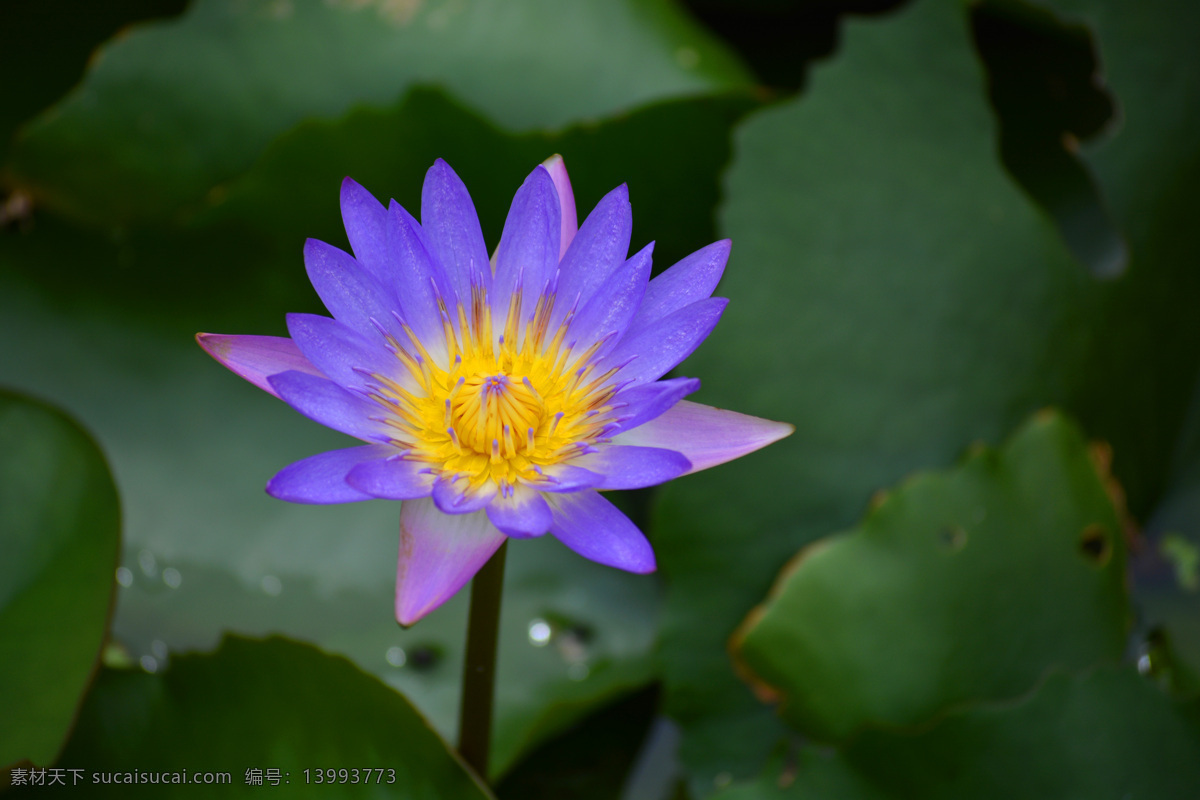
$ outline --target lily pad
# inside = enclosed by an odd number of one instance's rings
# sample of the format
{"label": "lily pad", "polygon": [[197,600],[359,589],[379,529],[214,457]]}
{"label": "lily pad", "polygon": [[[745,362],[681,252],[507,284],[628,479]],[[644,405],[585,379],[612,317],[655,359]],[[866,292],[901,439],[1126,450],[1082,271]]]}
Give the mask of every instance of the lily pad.
{"label": "lily pad", "polygon": [[[1200,25],[1200,5],[1183,0],[1162,0],[1128,5],[1117,0],[1039,0],[1038,5],[1058,13],[1066,21],[1087,26],[1095,35],[1107,82],[1120,101],[1120,123],[1107,137],[1081,150],[1128,235],[1133,253],[1128,291],[1113,299],[1112,324],[1101,331],[1105,368],[1087,370],[1095,379],[1081,387],[1081,393],[1093,397],[1118,373],[1122,384],[1137,388],[1136,392],[1116,393],[1097,405],[1097,420],[1114,431],[1110,438],[1119,456],[1114,466],[1129,491],[1132,508],[1143,517],[1147,539],[1133,563],[1134,590],[1145,630],[1162,629],[1182,673],[1200,677],[1200,594],[1178,581],[1168,542],[1173,535],[1185,546],[1200,546],[1199,396],[1194,383],[1199,320],[1190,311],[1200,297],[1200,235],[1191,223],[1200,213],[1200,202],[1194,190],[1200,176],[1200,56],[1189,33]],[[1173,423],[1187,412],[1189,421],[1183,430]],[[1183,679],[1184,686],[1200,686],[1200,679]],[[1132,426],[1117,423],[1131,418],[1141,422]],[[1156,43],[1151,52],[1144,46],[1149,37]],[[1160,313],[1147,315],[1142,308],[1157,308]]]}
{"label": "lily pad", "polygon": [[56,101],[78,81],[94,48],[112,36],[120,26],[149,18],[170,16],[182,11],[186,0],[115,0],[90,6],[87,13],[81,13],[72,0],[44,0],[37,3],[7,3],[0,10],[0,73],[11,75],[20,74],[22,79],[10,81],[6,87],[5,102],[0,105],[0,161],[4,157],[15,129],[19,124]]}
{"label": "lily pad", "polygon": [[71,727],[84,692],[96,668],[111,609],[120,535],[120,514],[117,491],[103,455],[90,435],[62,412],[43,403],[6,391],[0,391],[0,549],[0,648],[6,655],[0,662],[0,701],[5,721],[0,728],[0,766],[26,760],[42,766],[53,762]]}
{"label": "lily pad", "polygon": [[433,800],[482,800],[492,796],[406,699],[342,658],[278,637],[259,641],[229,636],[215,653],[180,655],[162,676],[141,671],[104,669],[88,697],[75,732],[63,754],[62,765],[81,771],[64,776],[68,784],[78,775],[92,797],[128,797],[130,787],[95,776],[134,774],[126,783],[146,783],[151,774],[161,779],[155,797],[182,797],[197,794],[195,783],[221,783],[224,796],[257,796],[278,786],[316,796],[426,798]]}
{"label": "lily pad", "polygon": [[1034,695],[1019,704],[980,708],[954,713],[928,732],[906,735],[877,731],[866,733],[841,753],[824,753],[808,747],[752,784],[733,787],[714,796],[720,800],[755,800],[820,797],[824,800],[896,800],[915,797],[937,800],[969,797],[984,800],[1018,797],[1091,798],[1160,798],[1182,800],[1193,797],[1200,782],[1200,702],[1174,702],[1128,667],[1098,669],[1082,676],[1052,675]]}
{"label": "lily pad", "polygon": [[[691,772],[693,794],[710,793],[717,777],[754,775],[784,730],[734,677],[724,645],[743,615],[764,596],[780,567],[805,544],[854,524],[874,493],[917,470],[947,467],[976,440],[994,444],[1040,407],[1059,405],[1080,422],[1089,437],[1113,443],[1115,477],[1127,488],[1131,512],[1143,516],[1162,494],[1200,356],[1199,272],[1194,199],[1182,192],[1198,160],[1187,156],[1177,165],[1156,155],[1146,136],[1157,126],[1138,120],[1138,145],[1112,150],[1113,179],[1101,172],[1100,186],[1130,247],[1129,271],[1118,280],[1098,281],[1070,255],[1052,221],[1019,189],[998,160],[995,117],[988,103],[986,75],[971,43],[967,5],[919,0],[888,17],[845,22],[839,54],[814,70],[806,95],[753,115],[739,126],[719,229],[736,243],[720,292],[732,300],[721,326],[688,364],[706,383],[696,400],[794,423],[795,435],[739,463],[683,479],[664,490],[656,517],[656,545],[669,583],[663,644],[668,712],[682,724],[681,757]],[[1147,84],[1111,73],[1102,34],[1099,49],[1110,87],[1122,112],[1160,102]],[[1181,122],[1193,118],[1190,77],[1167,82]],[[1172,64],[1144,48],[1124,69]],[[1149,17],[1122,36],[1171,26],[1169,15]],[[1116,148],[1123,128],[1094,146]],[[1124,92],[1140,92],[1136,106],[1126,103]]]}
{"label": "lily pad", "polygon": [[245,171],[272,140],[307,117],[333,119],[360,104],[390,105],[415,84],[440,84],[503,126],[516,129],[557,128],[582,119],[605,116],[665,97],[703,93],[747,84],[747,73],[717,42],[667,0],[593,0],[568,4],[547,0],[411,0],[196,0],[179,21],[137,27],[102,49],[79,89],[26,128],[13,149],[9,167],[14,183],[42,203],[96,224],[124,226],[172,217],[202,201],[211,188]]}
{"label": "lily pad", "polygon": [[1038,408],[1063,399],[1065,378],[1085,359],[1089,322],[1084,312],[1097,284],[1070,257],[1049,220],[1019,192],[998,162],[983,73],[971,49],[965,13],[957,4],[917,2],[887,19],[846,22],[838,58],[814,70],[808,95],[751,116],[739,127],[720,226],[736,244],[719,293],[732,299],[721,325],[689,362],[690,373],[706,377],[696,400],[796,424],[795,435],[739,462],[677,481],[662,492],[655,525],[661,567],[669,579],[663,650],[668,712],[682,724],[681,758],[691,771],[693,793],[710,793],[717,777],[754,775],[784,730],[733,674],[725,644],[744,615],[764,597],[779,569],[800,547],[860,519],[873,493],[916,470],[948,466],[974,441],[996,442]]}
{"label": "lily pad", "polygon": [[1078,670],[1122,657],[1129,625],[1122,525],[1080,432],[1062,417],[1048,412],[1034,419],[999,451],[979,450],[953,472],[915,477],[879,500],[856,530],[810,545],[784,572],[766,604],[753,612],[735,639],[735,653],[762,695],[779,700],[784,718],[801,731],[823,740],[843,740],[864,727],[901,727],[925,723],[948,708],[974,701],[1012,699],[1029,692],[1050,668]]}

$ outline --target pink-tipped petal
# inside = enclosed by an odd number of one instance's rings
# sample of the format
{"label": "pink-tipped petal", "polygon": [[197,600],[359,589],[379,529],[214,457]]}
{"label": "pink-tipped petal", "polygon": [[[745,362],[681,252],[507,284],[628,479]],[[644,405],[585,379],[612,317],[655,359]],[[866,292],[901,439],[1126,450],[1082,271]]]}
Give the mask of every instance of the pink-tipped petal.
{"label": "pink-tipped petal", "polygon": [[690,473],[718,465],[750,453],[789,435],[795,430],[793,425],[681,400],[662,415],[636,428],[620,434],[612,440],[616,444],[666,448],[683,454],[691,463]]}
{"label": "pink-tipped petal", "polygon": [[293,340],[285,337],[246,335],[228,335],[205,333],[197,333],[196,338],[201,347],[220,363],[241,377],[278,398],[278,392],[270,385],[268,378],[273,375],[289,371],[298,371],[318,376],[322,373],[303,356]]}
{"label": "pink-tipped petal", "polygon": [[565,254],[577,232],[577,215],[573,192],[564,161],[561,155],[555,154],[545,161],[542,166],[549,172],[558,195],[561,214],[561,231],[559,260]]}
{"label": "pink-tipped petal", "polygon": [[430,499],[406,500],[402,505],[400,517],[400,541],[397,571],[396,616],[401,625],[410,626],[442,604],[461,589],[480,569],[505,540],[505,536],[492,525],[483,511],[467,514],[448,515],[441,513]]}
{"label": "pink-tipped petal", "polygon": [[347,473],[365,462],[380,461],[396,450],[388,445],[368,445],[320,453],[289,465],[277,474],[267,483],[266,492],[273,497],[290,502],[312,504],[329,504],[361,501],[374,499],[373,495],[359,491],[346,482]]}
{"label": "pink-tipped petal", "polygon": [[674,450],[652,447],[621,445],[601,445],[599,452],[587,455],[577,460],[578,465],[603,475],[605,480],[598,488],[602,490],[619,490],[643,488],[666,482],[689,472],[692,465],[686,457]]}
{"label": "pink-tipped petal", "polygon": [[539,492],[519,484],[508,497],[496,496],[487,507],[487,514],[491,522],[502,532],[511,537],[528,538],[544,535],[549,529],[551,524],[551,509]]}
{"label": "pink-tipped petal", "polygon": [[569,494],[560,494],[547,498],[553,510],[551,533],[568,547],[584,557],[601,564],[637,573],[650,573],[657,568],[652,548],[644,535],[621,511],[595,491],[588,490]]}

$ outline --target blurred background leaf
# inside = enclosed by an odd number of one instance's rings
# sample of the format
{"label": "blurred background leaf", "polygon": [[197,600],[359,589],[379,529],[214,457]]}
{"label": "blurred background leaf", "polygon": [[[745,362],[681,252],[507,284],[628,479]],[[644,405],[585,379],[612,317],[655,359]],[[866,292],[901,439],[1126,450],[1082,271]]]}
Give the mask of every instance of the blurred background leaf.
{"label": "blurred background leaf", "polygon": [[113,599],[113,576],[120,545],[120,513],[117,492],[103,455],[92,437],[62,411],[25,396],[0,389],[0,548],[0,641],[5,658],[0,659],[0,707],[4,708],[4,723],[0,728],[0,768],[23,760],[45,765],[54,761],[76,715],[83,694],[98,664]]}
{"label": "blurred background leaf", "polygon": [[[617,774],[650,758],[681,774],[692,797],[745,778],[739,789],[853,797],[948,796],[973,790],[995,764],[973,749],[979,730],[1038,767],[1008,795],[1129,786],[1175,797],[1193,776],[1175,763],[1197,750],[1190,706],[1170,706],[1158,688],[1188,695],[1200,688],[1198,471],[1200,243],[1193,186],[1200,177],[1200,66],[1193,40],[1200,8],[1187,0],[988,0],[966,4],[916,0],[630,0],[561,4],[543,0],[194,0],[126,0],[105,4],[0,4],[0,60],[15,80],[1,110],[0,329],[0,381],[54,400],[94,432],[112,462],[128,521],[114,638],[144,670],[170,669],[179,650],[213,648],[225,632],[284,633],[341,654],[406,693],[445,735],[453,732],[465,604],[461,597],[409,632],[397,630],[390,611],[396,541],[395,504],[297,509],[263,496],[263,481],[286,463],[342,442],[219,369],[190,342],[194,331],[282,334],[284,312],[322,310],[302,274],[300,247],[309,235],[343,246],[336,187],[345,174],[415,210],[423,171],[440,155],[465,177],[493,245],[515,186],[552,151],[565,155],[581,211],[627,180],[635,209],[634,248],[654,239],[657,269],[722,235],[736,243],[721,294],[734,299],[720,328],[681,371],[705,380],[698,400],[796,423],[796,435],[756,455],[653,493],[618,498],[654,540],[664,581],[597,568],[547,540],[512,549],[504,609],[495,777],[512,770],[507,792],[639,791]],[[730,634],[804,545],[856,524],[875,492],[918,470],[944,470],[977,441],[995,445],[1045,405],[1061,406],[1091,439],[1109,443],[1114,476],[1125,494],[1137,630],[1125,651],[1149,680],[1063,677],[1002,708],[963,707],[921,734],[875,731],[837,752],[805,748],[735,674],[726,649]],[[1124,784],[1116,755],[1093,777],[1076,773],[1083,757],[1056,738],[1054,711],[1124,728],[1109,738],[1074,721],[1081,745],[1149,764]],[[952,686],[926,672],[931,707],[987,690],[1024,691],[1037,664],[1022,660],[1010,675],[963,669]],[[1103,633],[1065,658],[1074,667],[1116,656],[1122,622],[1116,558],[1101,570]],[[668,722],[610,704],[661,677]],[[1084,579],[1024,597],[1081,609],[1089,596]],[[964,607],[986,607],[995,583],[962,586]],[[920,603],[893,607],[910,625]],[[849,640],[876,632],[847,622]]]}
{"label": "blurred background leaf", "polygon": [[[337,205],[337,186],[350,173],[385,198],[394,193],[415,209],[424,172],[436,157],[447,157],[469,183],[491,242],[496,242],[510,196],[530,168],[554,151],[566,156],[582,212],[632,172],[645,176],[634,189],[636,247],[657,236],[661,265],[712,239],[719,170],[728,157],[730,128],[755,102],[743,94],[675,101],[555,134],[507,135],[436,90],[419,90],[389,109],[354,111],[338,122],[310,122],[282,137],[211,209],[182,228],[139,233],[116,241],[70,230],[59,218],[40,214],[30,232],[0,239],[0,331],[30,344],[0,355],[0,376],[68,404],[99,432],[127,498],[126,586],[122,592],[113,631],[135,657],[161,664],[170,650],[212,648],[225,630],[255,636],[279,631],[344,654],[407,693],[447,737],[455,732],[466,606],[462,597],[408,632],[397,629],[392,614],[399,506],[384,502],[329,508],[293,506],[270,499],[261,491],[266,479],[292,460],[341,445],[341,437],[318,427],[216,366],[191,340],[196,329],[282,334],[286,311],[322,310],[304,275],[300,250],[305,236],[322,236],[346,248]],[[513,548],[503,613],[494,774],[505,771],[521,752],[586,713],[590,705],[651,680],[659,591],[655,581],[598,567],[547,539]],[[537,620],[556,620],[553,646],[531,645],[528,628]],[[694,188],[676,201],[679,184]]]}
{"label": "blurred background leaf", "polygon": [[[89,797],[126,797],[142,789],[112,783],[91,785],[93,772],[187,772],[229,772],[231,780],[221,796],[257,796],[265,791],[284,791],[293,796],[426,798],[430,800],[482,800],[492,796],[405,699],[343,658],[326,655],[314,647],[275,637],[259,641],[229,635],[215,653],[180,655],[162,676],[136,670],[104,669],[89,695],[62,763],[83,771]],[[350,772],[330,784],[317,782],[316,769],[351,770],[383,767],[355,785]],[[184,783],[150,788],[158,797],[183,797],[207,790]],[[250,784],[247,771],[277,769],[286,785]],[[24,791],[35,796],[46,788],[32,786]]]}
{"label": "blurred background leaf", "polygon": [[[1131,511],[1143,519],[1164,489],[1200,353],[1196,314],[1198,237],[1180,220],[1167,235],[1164,224],[1191,206],[1174,195],[1178,173],[1138,142],[1145,121],[1127,123],[1103,145],[1131,181],[1101,171],[1099,184],[1129,242],[1130,261],[1124,276],[1102,282],[1072,256],[1055,218],[1004,170],[997,154],[997,121],[989,105],[985,68],[974,48],[968,7],[925,0],[882,18],[846,22],[837,57],[813,70],[806,94],[751,116],[739,126],[719,231],[737,243],[721,292],[735,299],[719,328],[687,367],[707,379],[698,400],[795,423],[795,436],[737,465],[684,479],[665,489],[655,519],[661,565],[669,579],[663,650],[669,711],[683,727],[682,755],[697,795],[710,791],[716,781],[753,773],[783,730],[732,673],[724,645],[741,617],[764,596],[779,567],[804,544],[848,526],[863,512],[872,493],[918,469],[948,465],[975,440],[995,443],[1035,408],[1058,403],[1080,418],[1088,435],[1113,442],[1113,470],[1128,492]],[[1120,106],[1126,82],[1117,73],[1138,68],[1116,62],[1104,72]],[[1187,81],[1163,81],[1180,105],[1196,94]],[[1175,24],[1161,17],[1141,27]],[[1140,203],[1124,193],[1144,192]]]}
{"label": "blurred background leaf", "polygon": [[139,27],[100,51],[79,89],[24,130],[8,164],[17,185],[44,204],[92,223],[124,226],[169,218],[202,201],[211,188],[248,168],[270,141],[307,117],[337,118],[357,104],[389,104],[415,83],[439,83],[504,126],[518,129],[559,127],[580,119],[607,115],[659,98],[745,85],[747,75],[708,35],[666,0],[588,0],[568,5],[550,0],[453,0],[397,2],[378,0],[196,0],[180,20]]}
{"label": "blurred background leaf", "polygon": [[19,125],[57,100],[78,81],[94,49],[124,26],[153,18],[174,16],[184,9],[187,0],[108,0],[102,3],[82,3],[77,0],[42,0],[36,3],[5,0],[0,5],[0,13],[4,22],[0,29],[0,74],[21,77],[6,82],[4,100],[0,105],[0,161],[5,157],[12,137]]}
{"label": "blurred background leaf", "polygon": [[918,797],[934,800],[964,798],[1058,797],[1062,798],[1189,797],[1200,782],[1200,762],[1194,757],[1200,746],[1200,703],[1171,701],[1130,668],[1106,667],[1081,676],[1052,675],[1030,696],[1019,703],[980,707],[952,713],[929,731],[905,735],[882,731],[866,732],[838,755],[804,747],[755,782],[714,794],[720,800],[757,800],[820,797],[824,800],[879,800]]}

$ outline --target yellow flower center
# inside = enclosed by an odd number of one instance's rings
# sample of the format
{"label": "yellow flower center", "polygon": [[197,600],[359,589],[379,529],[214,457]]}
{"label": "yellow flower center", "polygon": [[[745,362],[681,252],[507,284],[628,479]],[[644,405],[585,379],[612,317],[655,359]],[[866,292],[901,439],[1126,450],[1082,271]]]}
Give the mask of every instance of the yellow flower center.
{"label": "yellow flower center", "polygon": [[572,316],[569,312],[552,336],[548,331],[555,298],[543,294],[523,333],[520,329],[521,292],[514,292],[502,335],[494,338],[491,312],[483,288],[474,288],[469,308],[458,305],[456,326],[443,305],[443,327],[448,356],[445,364],[437,363],[406,326],[412,346],[406,349],[389,336],[389,344],[411,379],[404,385],[385,376],[373,375],[379,387],[372,397],[389,411],[385,420],[395,431],[391,442],[406,451],[405,458],[425,462],[436,476],[468,479],[471,492],[493,481],[503,493],[515,483],[545,484],[550,480],[542,470],[590,451],[590,446],[605,435],[605,427],[611,423],[614,368],[597,375],[593,358],[601,342],[576,355],[565,339]]}

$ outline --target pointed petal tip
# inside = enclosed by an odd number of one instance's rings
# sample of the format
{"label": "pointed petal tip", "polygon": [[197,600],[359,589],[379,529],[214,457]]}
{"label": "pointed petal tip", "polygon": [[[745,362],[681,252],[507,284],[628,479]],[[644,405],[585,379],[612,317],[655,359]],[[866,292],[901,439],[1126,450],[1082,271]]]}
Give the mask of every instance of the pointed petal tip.
{"label": "pointed petal tip", "polygon": [[794,425],[704,405],[680,399],[674,406],[656,418],[636,428],[621,433],[613,439],[615,444],[665,448],[682,453],[693,464],[688,474],[727,462],[759,450],[792,434],[796,430]]}
{"label": "pointed petal tip", "polygon": [[633,574],[651,574],[657,571],[657,567],[656,560],[652,552],[645,563],[626,569]]}
{"label": "pointed petal tip", "polygon": [[410,626],[439,607],[463,588],[507,538],[491,524],[484,513],[448,516],[441,513],[431,499],[404,501],[401,507],[395,609],[397,621],[403,626]]}

